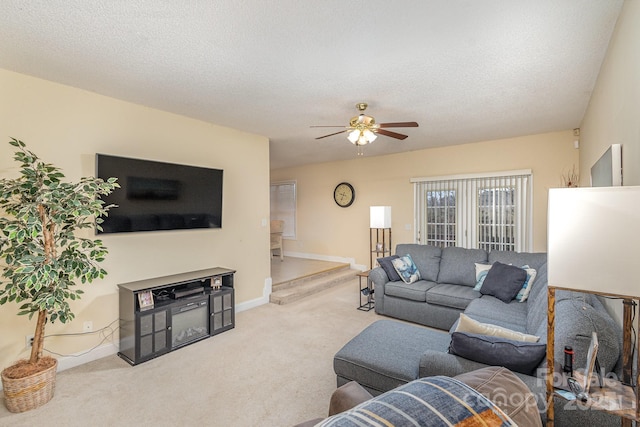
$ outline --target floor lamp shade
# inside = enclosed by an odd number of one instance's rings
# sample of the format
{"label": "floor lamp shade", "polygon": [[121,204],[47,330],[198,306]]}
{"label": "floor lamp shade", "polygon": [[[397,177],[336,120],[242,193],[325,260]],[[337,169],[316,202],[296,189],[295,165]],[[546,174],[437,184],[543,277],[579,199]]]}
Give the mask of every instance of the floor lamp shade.
{"label": "floor lamp shade", "polygon": [[370,228],[391,228],[391,206],[370,206]]}
{"label": "floor lamp shade", "polygon": [[636,186],[622,187],[572,188],[553,189],[549,190],[548,219],[548,281],[550,286],[640,298],[640,276],[639,272],[640,256],[640,187]]}

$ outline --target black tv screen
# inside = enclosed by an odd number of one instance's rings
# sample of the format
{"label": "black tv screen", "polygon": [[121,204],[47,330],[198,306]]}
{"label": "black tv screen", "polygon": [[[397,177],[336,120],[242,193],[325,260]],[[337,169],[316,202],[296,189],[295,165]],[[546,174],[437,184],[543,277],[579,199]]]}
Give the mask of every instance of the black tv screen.
{"label": "black tv screen", "polygon": [[108,196],[103,196],[102,200],[107,204],[114,204],[119,207],[110,210],[108,216],[103,218],[102,229],[99,233],[113,233],[202,228],[221,228],[223,176],[223,170],[137,159],[101,154],[96,154],[96,176],[105,180],[111,177],[116,177],[121,188],[116,189]]}

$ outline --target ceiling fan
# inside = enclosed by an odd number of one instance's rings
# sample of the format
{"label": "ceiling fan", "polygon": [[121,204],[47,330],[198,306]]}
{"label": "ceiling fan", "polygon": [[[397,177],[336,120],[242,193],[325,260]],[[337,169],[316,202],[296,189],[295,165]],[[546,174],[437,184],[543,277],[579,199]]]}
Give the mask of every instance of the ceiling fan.
{"label": "ceiling fan", "polygon": [[320,139],[343,133],[348,133],[347,139],[355,145],[359,147],[373,142],[377,138],[377,134],[386,136],[401,140],[405,139],[409,136],[387,130],[385,128],[406,127],[418,127],[418,123],[412,122],[376,123],[374,118],[363,113],[369,105],[366,103],[359,103],[355,105],[360,114],[350,119],[349,126],[311,126],[312,128],[317,127],[344,127],[344,130],[315,138]]}

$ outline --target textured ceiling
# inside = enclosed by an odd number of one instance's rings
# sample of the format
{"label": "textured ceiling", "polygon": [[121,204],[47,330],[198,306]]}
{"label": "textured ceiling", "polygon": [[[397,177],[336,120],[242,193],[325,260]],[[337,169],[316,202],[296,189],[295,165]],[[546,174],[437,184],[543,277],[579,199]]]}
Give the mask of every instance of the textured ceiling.
{"label": "textured ceiling", "polygon": [[396,130],[409,136],[404,142],[382,136],[363,150],[366,156],[569,129],[579,127],[623,2],[619,0],[446,0],[401,1],[291,0],[180,1],[162,0],[1,0],[0,5],[0,68],[36,76],[109,96],[269,137],[272,168],[355,158],[357,149],[341,135],[315,140],[333,129],[310,129],[310,125],[347,125],[357,102],[369,102],[368,112],[379,122],[417,121],[421,127]]}

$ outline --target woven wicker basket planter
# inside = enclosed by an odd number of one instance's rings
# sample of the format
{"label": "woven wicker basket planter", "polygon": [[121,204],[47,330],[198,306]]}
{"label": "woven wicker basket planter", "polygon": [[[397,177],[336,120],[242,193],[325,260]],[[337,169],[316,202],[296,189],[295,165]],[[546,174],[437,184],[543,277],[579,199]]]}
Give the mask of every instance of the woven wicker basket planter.
{"label": "woven wicker basket planter", "polygon": [[57,365],[57,361],[51,367],[37,373],[24,378],[17,379],[7,378],[4,371],[2,373],[2,381],[6,407],[11,412],[15,413],[24,412],[38,407],[48,402],[54,395],[55,384]]}

